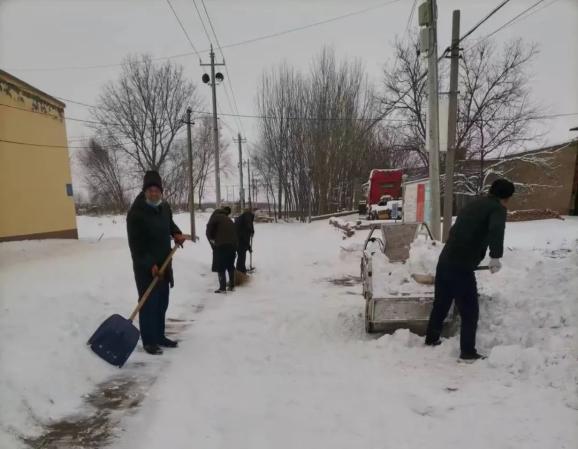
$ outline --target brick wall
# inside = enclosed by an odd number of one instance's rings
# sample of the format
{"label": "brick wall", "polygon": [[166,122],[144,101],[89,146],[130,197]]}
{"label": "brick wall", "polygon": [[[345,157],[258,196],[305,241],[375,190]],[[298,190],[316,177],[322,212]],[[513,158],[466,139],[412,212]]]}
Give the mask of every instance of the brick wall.
{"label": "brick wall", "polygon": [[526,189],[521,187],[508,205],[510,210],[541,209],[549,208],[563,215],[574,212],[576,201],[576,188],[578,165],[578,142],[574,142],[563,149],[548,149],[541,152],[532,153],[533,157],[541,158],[553,166],[548,168],[513,158],[505,163],[508,178],[516,183],[535,184],[539,186]]}

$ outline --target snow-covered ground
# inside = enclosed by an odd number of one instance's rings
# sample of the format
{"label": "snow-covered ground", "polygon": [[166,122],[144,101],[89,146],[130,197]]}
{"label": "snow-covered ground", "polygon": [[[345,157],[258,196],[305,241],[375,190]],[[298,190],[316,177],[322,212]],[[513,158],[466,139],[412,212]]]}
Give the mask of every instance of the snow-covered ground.
{"label": "snow-covered ground", "polygon": [[[377,338],[365,336],[360,286],[339,286],[329,281],[359,274],[359,250],[366,233],[360,231],[351,239],[343,241],[341,232],[324,222],[309,224],[257,224],[255,246],[256,273],[251,283],[232,294],[214,296],[215,277],[210,271],[210,248],[204,240],[177,252],[175,260],[176,285],[172,292],[169,317],[195,321],[180,334],[181,346],[156,359],[137,350],[123,370],[159,377],[135,415],[124,419],[112,447],[117,449],[262,448],[456,448],[575,448],[578,441],[578,219],[508,224],[503,271],[498,274],[480,273],[481,311],[478,349],[489,354],[488,360],[471,365],[457,364],[458,342],[454,337],[435,349],[423,347],[422,339],[405,331]],[[123,217],[79,218],[80,240],[5,243],[0,246],[0,449],[20,447],[15,435],[34,434],[42,422],[75,412],[95,385],[120,372],[99,360],[84,344],[99,323],[112,313],[129,314],[136,300]],[[413,248],[410,266],[429,271],[432,264],[431,249],[424,245]],[[187,216],[179,215],[176,220],[186,229]],[[199,218],[199,229],[204,229],[205,215]]]}

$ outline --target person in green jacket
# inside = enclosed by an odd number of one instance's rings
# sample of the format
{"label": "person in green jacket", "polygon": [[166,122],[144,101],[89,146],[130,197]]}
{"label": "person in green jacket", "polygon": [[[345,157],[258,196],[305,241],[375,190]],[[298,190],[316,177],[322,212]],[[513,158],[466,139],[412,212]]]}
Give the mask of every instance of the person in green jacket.
{"label": "person in green jacket", "polygon": [[[161,177],[157,171],[147,171],[144,177],[142,190],[135,199],[127,215],[127,225],[128,241],[132,259],[135,279],[139,296],[143,295],[171,251],[171,238],[179,245],[183,244],[186,238],[174,222],[170,206],[163,198],[163,187]],[[174,284],[172,265],[170,264],[153,290],[139,313],[139,326],[144,349],[147,353],[155,355],[163,353],[161,347],[168,347],[173,348],[177,346],[177,342],[165,337],[165,317],[169,300],[169,290]]]}
{"label": "person in green jacket", "polygon": [[507,213],[507,205],[515,190],[514,184],[505,179],[499,179],[493,182],[487,196],[471,202],[460,212],[455,223],[451,228],[448,240],[440,255],[436,271],[434,302],[429,321],[425,341],[426,345],[435,346],[439,345],[444,322],[454,300],[461,318],[460,359],[470,361],[485,358],[476,351],[476,337],[479,309],[476,279],[474,271],[485,257],[489,246],[490,254],[489,270],[493,274],[500,270]]}

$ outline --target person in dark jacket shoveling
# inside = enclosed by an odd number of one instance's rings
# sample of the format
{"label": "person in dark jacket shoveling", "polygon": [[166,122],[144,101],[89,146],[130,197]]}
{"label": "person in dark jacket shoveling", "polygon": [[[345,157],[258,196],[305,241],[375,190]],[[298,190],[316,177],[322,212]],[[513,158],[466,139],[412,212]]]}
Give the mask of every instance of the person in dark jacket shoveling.
{"label": "person in dark jacket shoveling", "polygon": [[500,259],[503,255],[503,245],[507,213],[507,204],[516,189],[512,183],[504,179],[498,179],[492,184],[488,196],[476,200],[467,205],[459,214],[455,223],[451,228],[449,238],[439,257],[435,280],[435,296],[426,336],[426,345],[438,346],[444,322],[454,300],[461,318],[460,359],[467,361],[474,361],[484,357],[476,351],[476,335],[479,312],[477,285],[474,271],[485,257],[488,246],[490,250],[489,270],[493,275],[501,269]]}
{"label": "person in dark jacket shoveling", "polygon": [[[186,239],[173,221],[171,208],[167,202],[162,199],[163,189],[161,178],[157,171],[147,171],[144,177],[142,191],[135,199],[127,215],[127,227],[129,244],[138,294],[142,296],[152,282],[153,278],[159,274],[159,270],[171,250],[171,236],[177,245],[182,245]],[[139,324],[144,350],[150,354],[162,354],[162,347],[177,347],[177,342],[165,337],[165,317],[169,300],[169,290],[175,285],[171,263],[166,270],[142,308],[139,313]]]}
{"label": "person in dark jacket shoveling", "polygon": [[247,251],[252,252],[252,239],[254,235],[254,219],[255,215],[251,209],[247,209],[235,219],[235,224],[237,232],[238,242],[237,257],[236,270],[242,273],[247,273],[246,262],[246,255]]}
{"label": "person in dark jacket shoveling", "polygon": [[219,287],[214,293],[224,293],[227,289],[226,275],[228,272],[229,278],[229,290],[233,292],[235,285],[235,259],[238,243],[235,225],[230,218],[231,210],[228,206],[218,209],[211,215],[206,228],[206,235],[210,243],[213,250],[213,254],[212,271],[218,273]]}

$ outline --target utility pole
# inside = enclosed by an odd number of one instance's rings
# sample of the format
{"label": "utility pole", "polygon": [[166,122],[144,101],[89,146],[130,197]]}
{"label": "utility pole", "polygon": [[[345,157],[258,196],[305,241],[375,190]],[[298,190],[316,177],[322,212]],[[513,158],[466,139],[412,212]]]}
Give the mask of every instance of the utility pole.
{"label": "utility pole", "polygon": [[250,162],[248,158],[246,162],[247,164],[247,174],[248,196],[248,200],[249,208],[253,209],[252,208],[252,204],[251,189],[251,185],[250,166]]}
{"label": "utility pole", "polygon": [[443,236],[443,242],[447,241],[452,223],[453,213],[453,192],[454,170],[456,148],[457,110],[458,84],[459,64],[460,50],[459,46],[460,28],[460,11],[454,9],[452,19],[452,39],[450,51],[450,82],[448,120],[448,130],[445,178],[444,201]]}
{"label": "utility pole", "polygon": [[436,0],[428,0],[419,7],[419,26],[426,26],[421,31],[421,51],[427,51],[428,61],[428,103],[427,126],[427,146],[429,154],[430,211],[429,224],[434,239],[439,240],[441,236],[440,209],[441,205],[440,190],[439,132],[438,79],[437,22],[437,9]]}
{"label": "utility pole", "polygon": [[192,137],[191,126],[194,124],[191,119],[192,109],[189,107],[186,112],[187,138],[188,146],[187,144],[188,154],[188,172],[189,194],[189,204],[190,222],[190,226],[191,240],[196,243],[197,240],[196,231],[194,210],[195,206],[194,201],[194,190],[193,167]]}
{"label": "utility pole", "polygon": [[245,208],[245,195],[243,177],[243,170],[242,147],[242,143],[246,143],[246,139],[242,138],[239,132],[236,141],[234,138],[233,140],[238,143],[239,161],[239,165],[238,163],[239,168],[240,186],[240,206],[242,210]]}
{"label": "utility pole", "polygon": [[208,64],[200,63],[201,66],[210,66],[211,75],[205,74],[201,77],[203,82],[210,85],[212,89],[213,122],[214,157],[215,159],[215,177],[216,207],[221,208],[221,196],[220,175],[219,146],[218,125],[217,108],[216,85],[224,80],[223,74],[219,72],[215,74],[215,66],[224,66],[226,62],[219,63],[215,63],[215,56],[212,44],[210,45],[210,63]]}
{"label": "utility pole", "polygon": [[307,215],[308,213],[308,218],[307,222],[311,224],[312,210],[312,192],[313,184],[311,176],[311,168],[306,168],[306,170],[308,174],[308,204],[308,208]]}

